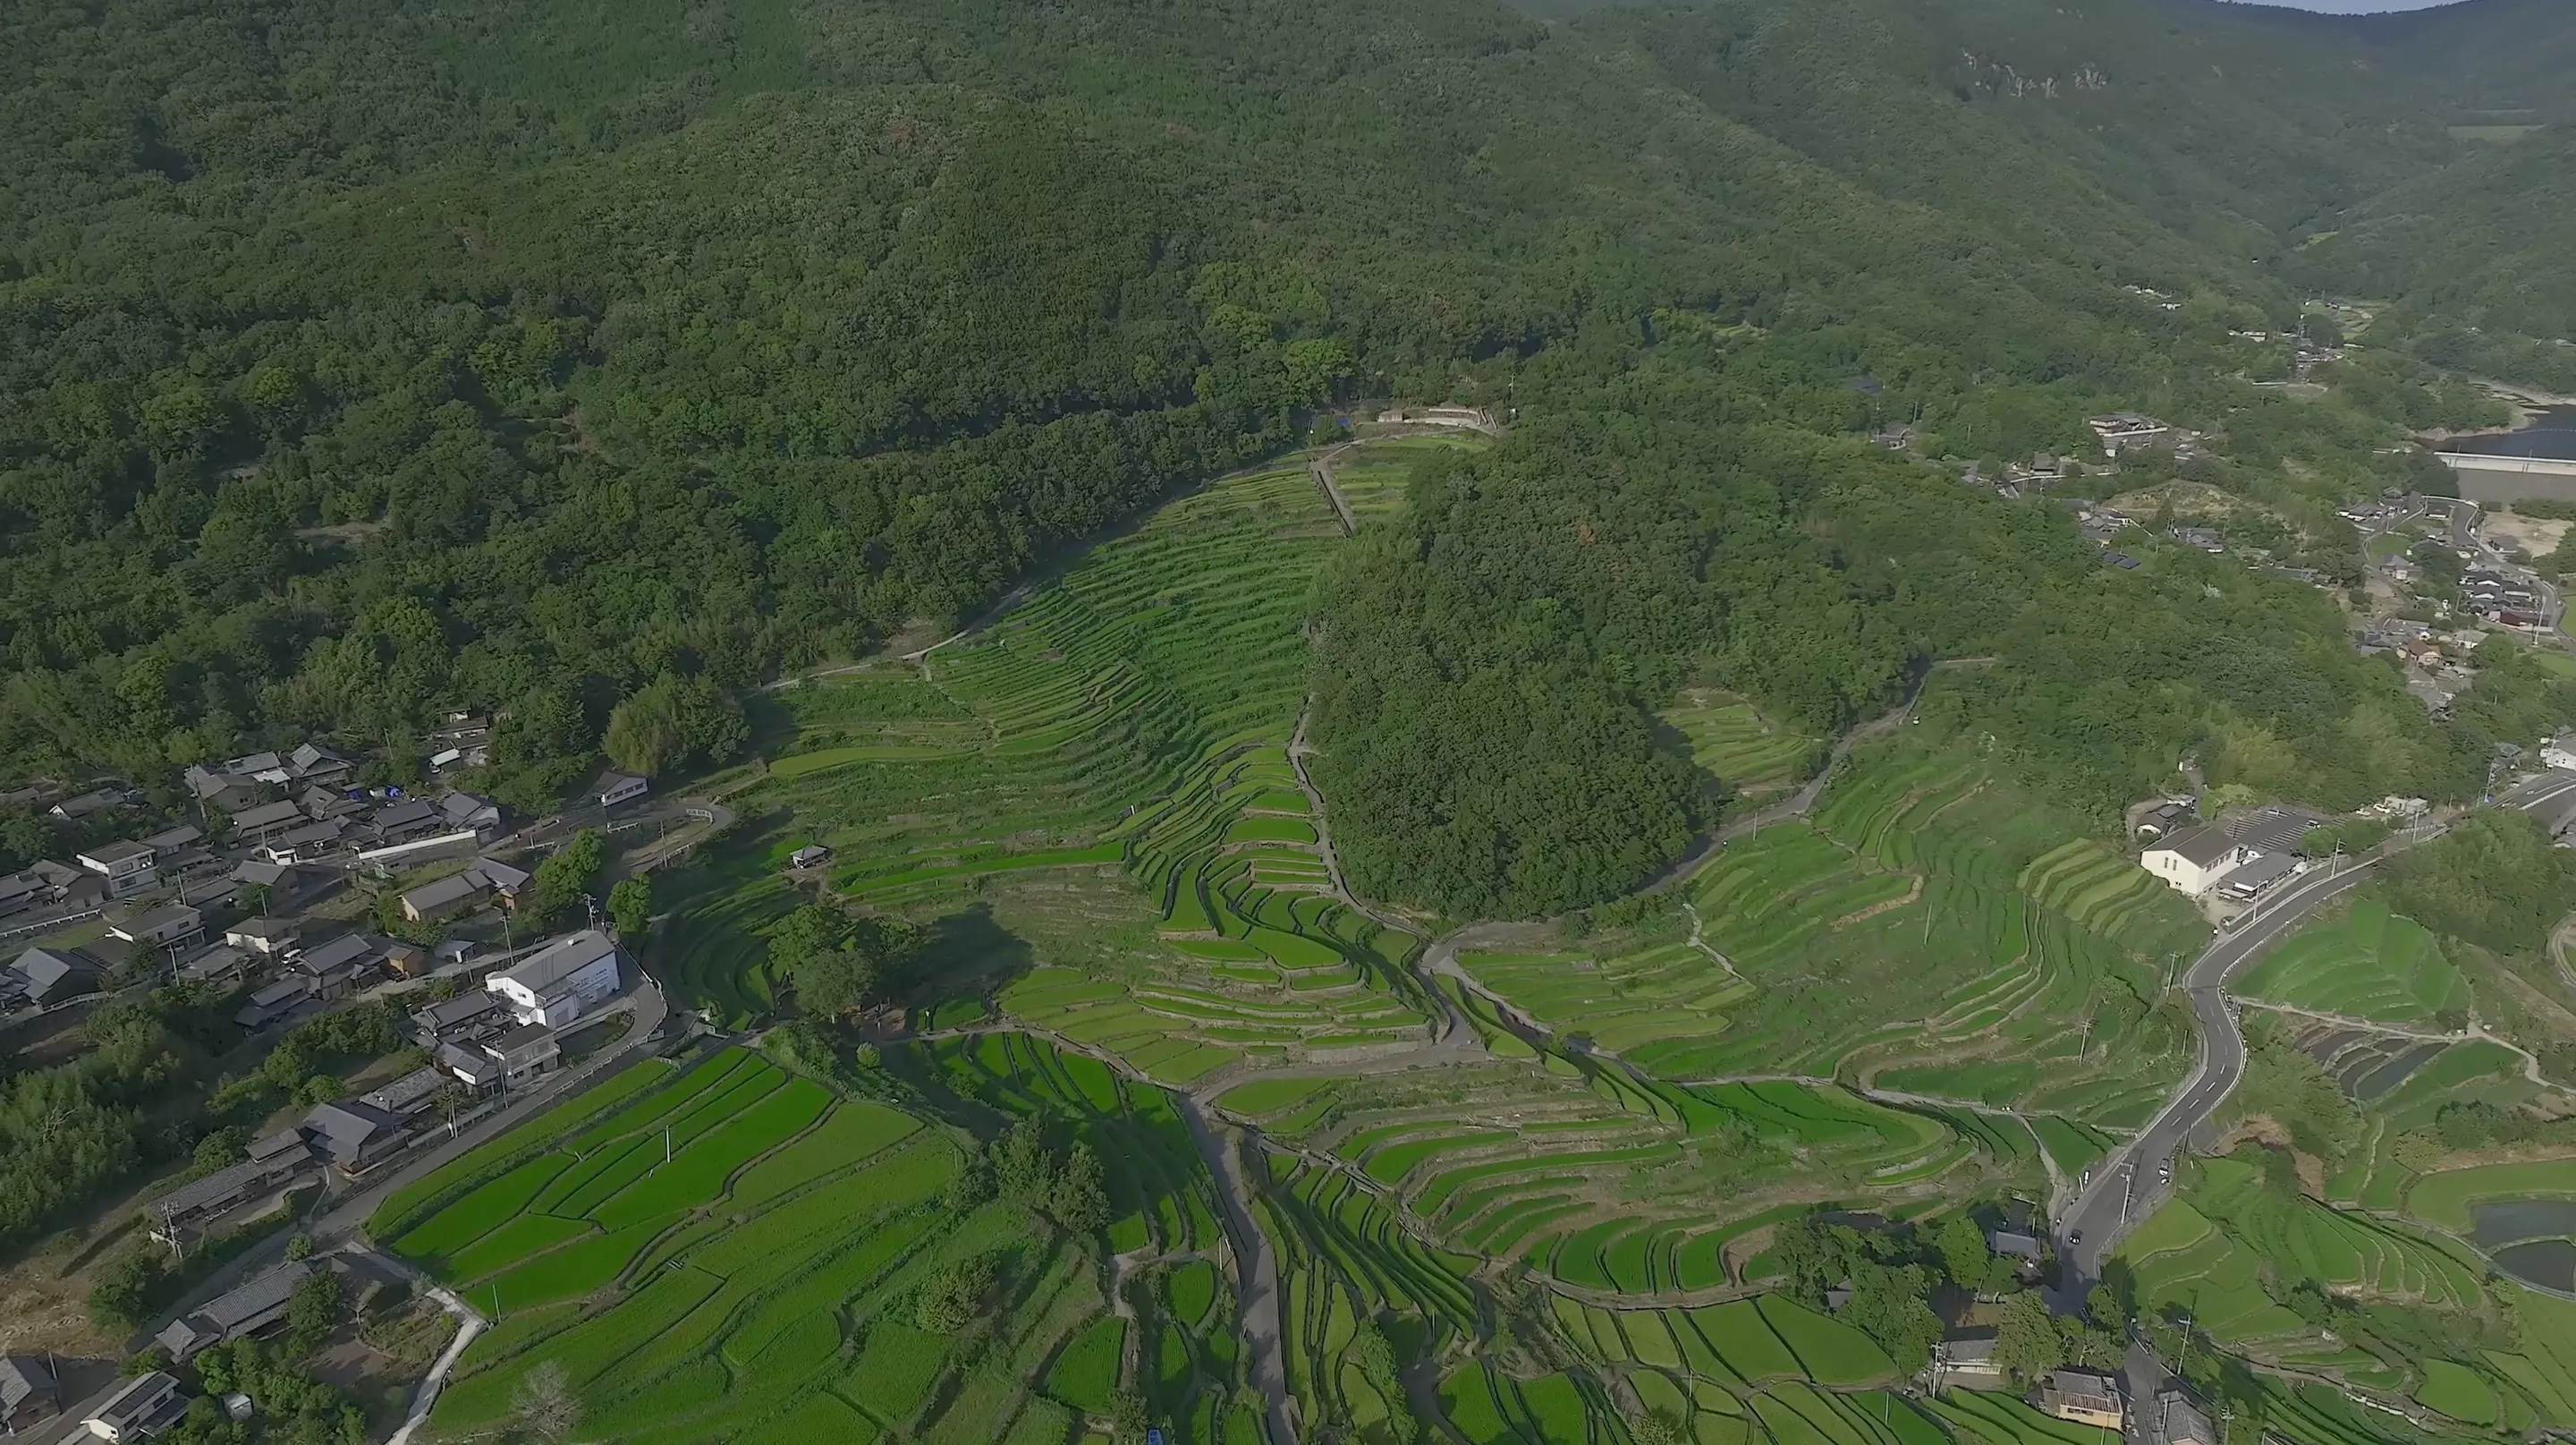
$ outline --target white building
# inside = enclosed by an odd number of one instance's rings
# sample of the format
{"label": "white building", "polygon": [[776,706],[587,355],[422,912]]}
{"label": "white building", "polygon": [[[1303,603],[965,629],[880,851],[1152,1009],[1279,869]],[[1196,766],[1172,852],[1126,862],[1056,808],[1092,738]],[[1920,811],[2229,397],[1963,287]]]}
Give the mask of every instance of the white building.
{"label": "white building", "polygon": [[556,1030],[583,1016],[618,991],[621,961],[613,943],[598,930],[585,930],[557,940],[511,968],[493,973],[486,980],[486,989],[501,998],[521,1024],[540,1024]]}
{"label": "white building", "polygon": [[2185,895],[2196,898],[2210,891],[2224,875],[2258,856],[2255,848],[2236,842],[2217,829],[2206,825],[2179,830],[2148,848],[2141,857],[2142,867]]}

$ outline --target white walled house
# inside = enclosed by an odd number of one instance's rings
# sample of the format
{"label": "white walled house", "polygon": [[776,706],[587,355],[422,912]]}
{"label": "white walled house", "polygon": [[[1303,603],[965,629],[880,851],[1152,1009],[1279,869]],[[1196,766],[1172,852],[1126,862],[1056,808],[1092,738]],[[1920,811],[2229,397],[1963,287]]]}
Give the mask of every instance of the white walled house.
{"label": "white walled house", "polygon": [[498,971],[486,978],[486,990],[500,997],[521,1024],[540,1024],[550,1029],[560,1028],[591,1011],[617,991],[620,980],[620,959],[614,944],[598,930],[584,930],[557,940],[510,969]]}
{"label": "white walled house", "polygon": [[2205,825],[2178,830],[2145,850],[2140,863],[2148,871],[2187,896],[2198,897],[2210,891],[2229,872],[2256,858],[2258,849],[2236,842],[2218,829]]}

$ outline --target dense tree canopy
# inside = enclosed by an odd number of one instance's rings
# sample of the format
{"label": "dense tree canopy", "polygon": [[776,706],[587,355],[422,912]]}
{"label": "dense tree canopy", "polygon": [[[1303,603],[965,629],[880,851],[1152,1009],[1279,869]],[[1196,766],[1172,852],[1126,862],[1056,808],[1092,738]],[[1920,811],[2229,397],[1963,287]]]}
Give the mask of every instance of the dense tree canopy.
{"label": "dense tree canopy", "polygon": [[[646,0],[605,26],[581,4],[114,0],[102,9],[19,7],[0,28],[0,775],[121,773],[155,787],[203,756],[326,733],[403,778],[444,709],[498,712],[488,790],[529,805],[557,796],[606,749],[647,772],[725,762],[747,744],[735,701],[768,676],[978,609],[1038,561],[1182,486],[1282,448],[1317,404],[1382,395],[1481,401],[1555,428],[1492,466],[1501,493],[1440,523],[1460,558],[1520,545],[1466,536],[1505,513],[1572,522],[1582,495],[1627,547],[1668,518],[1752,498],[1749,523],[1690,528],[1703,570],[1751,554],[1800,591],[1691,598],[1771,700],[1818,720],[1875,705],[1928,631],[1870,600],[1813,513],[1849,460],[1783,439],[1912,422],[1925,450],[1992,459],[2081,445],[2086,412],[2143,405],[2225,434],[2258,486],[2296,475],[2322,494],[2405,476],[2376,451],[2460,401],[2424,375],[2354,362],[2345,406],[2301,407],[2223,379],[2285,364],[2240,335],[2297,325],[2306,288],[2386,288],[2394,337],[2431,361],[2529,373],[2550,365],[2561,206],[2542,143],[2494,151],[2447,128],[2463,96],[2548,74],[2545,13],[2490,6],[2480,38],[2197,12],[2181,27],[2153,0],[2084,7],[1732,0],[1544,24],[1482,0],[1087,11],[907,0],[867,10]],[[1414,891],[1539,907],[1615,889],[1691,828],[1694,784],[1655,759],[1618,692],[1672,674],[1682,618],[1581,656],[1521,617],[1449,681],[1539,742],[1601,745],[1543,790],[1598,794],[1600,816],[1541,823],[1508,796],[1416,830],[1485,876]],[[2411,225],[2464,185],[2520,188],[2469,266]],[[1475,606],[1520,608],[1569,556],[1477,584]],[[1394,618],[1437,593],[1394,576],[1356,586],[1371,617]],[[1427,646],[1419,631],[1367,645],[1390,698],[1397,654]],[[1548,849],[1569,858],[1565,879],[1501,881]],[[1785,453],[1805,475],[1772,503],[1761,468]],[[1337,683],[1350,719],[1390,715]],[[1597,495],[1637,466],[1637,501]]]}

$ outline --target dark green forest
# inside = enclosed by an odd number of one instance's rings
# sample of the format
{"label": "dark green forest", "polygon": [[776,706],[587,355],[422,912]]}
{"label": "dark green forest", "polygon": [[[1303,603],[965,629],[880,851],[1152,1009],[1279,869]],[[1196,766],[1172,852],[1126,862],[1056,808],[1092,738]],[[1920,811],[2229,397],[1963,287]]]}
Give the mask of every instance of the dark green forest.
{"label": "dark green forest", "polygon": [[[1540,912],[1614,895],[1678,852],[1724,801],[1653,732],[1648,710],[1703,667],[1801,723],[1828,730],[1881,710],[1930,658],[1994,656],[1947,704],[2078,805],[2104,811],[2192,748],[2224,778],[2327,802],[2475,790],[2490,739],[2475,719],[2440,728],[2350,649],[2321,594],[2179,552],[2113,576],[2056,510],[2001,501],[1854,440],[1906,422],[1926,455],[1995,460],[2080,447],[2086,414],[2134,406],[2211,433],[2218,485],[2306,508],[2421,480],[2405,430],[2469,419],[2447,369],[2550,384],[2569,353],[2563,24],[2530,0],[2476,0],[2433,19],[2331,22],[2189,1],[1738,0],[1554,14],[1468,0],[1020,7],[975,0],[445,0],[104,0],[0,12],[0,778],[121,776],[163,790],[186,762],[314,735],[402,776],[442,710],[500,711],[491,792],[534,808],[591,767],[617,707],[678,767],[739,743],[731,706],[767,678],[975,614],[1033,567],[1176,490],[1291,448],[1335,405],[1388,398],[1488,404],[1519,423],[1499,453],[1423,474],[1404,527],[1363,541],[1321,600],[1317,736],[1355,875],[1374,891],[1457,910]],[[2369,297],[2386,311],[2317,399],[2252,386],[2284,359],[2231,333],[2292,330],[2319,296]]]}

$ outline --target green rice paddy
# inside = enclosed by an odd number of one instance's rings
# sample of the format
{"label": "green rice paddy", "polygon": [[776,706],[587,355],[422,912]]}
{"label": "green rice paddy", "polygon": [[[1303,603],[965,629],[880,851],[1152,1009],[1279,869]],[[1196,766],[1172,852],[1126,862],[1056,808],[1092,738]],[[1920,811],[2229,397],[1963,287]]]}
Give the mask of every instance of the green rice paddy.
{"label": "green rice paddy", "polygon": [[2468,983],[2446,959],[2432,935],[2415,922],[2391,915],[2384,899],[2371,892],[2355,900],[2340,918],[2306,927],[2274,949],[2230,986],[2236,994],[2328,1014],[2398,1024],[2429,1023],[2442,1013],[2465,1011],[2469,1002]]}
{"label": "green rice paddy", "polygon": [[[842,1099],[743,1050],[724,1050],[687,1071],[632,1090],[606,1114],[576,1101],[460,1159],[439,1189],[379,1214],[380,1223],[408,1222],[389,1245],[497,1316],[497,1326],[468,1348],[432,1419],[440,1433],[474,1434],[503,1424],[517,1383],[541,1363],[560,1367],[585,1401],[584,1439],[642,1445],[762,1438],[973,1440],[1068,1438],[1076,1410],[1034,1392],[1027,1381],[1098,1322],[1106,1309],[1087,1253],[1058,1245],[1018,1207],[997,1203],[962,1213],[937,1204],[960,1155],[948,1132],[883,1104]],[[909,1303],[933,1274],[973,1254],[999,1261],[980,1336],[933,1335],[914,1326]]]}
{"label": "green rice paddy", "polygon": [[2377,1358],[2323,1334],[2277,1301],[2274,1293],[2303,1279],[2340,1294],[2442,1309],[2477,1310],[2489,1304],[2485,1265],[2463,1245],[2374,1216],[2336,1209],[2266,1184],[2256,1166],[2234,1158],[2197,1161],[2186,1176],[2184,1189],[2122,1243],[2119,1254],[2135,1271],[2140,1300],[2150,1308],[2184,1308],[2213,1339],[2265,1361],[2312,1370],[2379,1368]]}
{"label": "green rice paddy", "polygon": [[1686,738],[1693,762],[1720,780],[1731,796],[1750,804],[1798,788],[1824,759],[1827,741],[1799,733],[1764,717],[1749,700],[1720,689],[1695,686],[1686,690],[1658,715]]}
{"label": "green rice paddy", "polygon": [[[1420,1075],[1250,1081],[1221,1094],[1218,1107],[1306,1150],[1330,1153],[1406,1208],[1449,1247],[1470,1254],[1521,1260],[1569,1284],[1605,1291],[1702,1290],[1730,1284],[1722,1252],[1739,1233],[1797,1211],[1793,1199],[1819,1203],[1875,1193],[1893,1197],[1960,1187],[1989,1175],[1976,1137],[1939,1118],[1887,1108],[1828,1084],[1770,1081],[1685,1088],[1645,1081],[1597,1057],[1551,1053],[1536,1061],[1454,1065]],[[2020,1161],[2036,1158],[2026,1141]]]}

